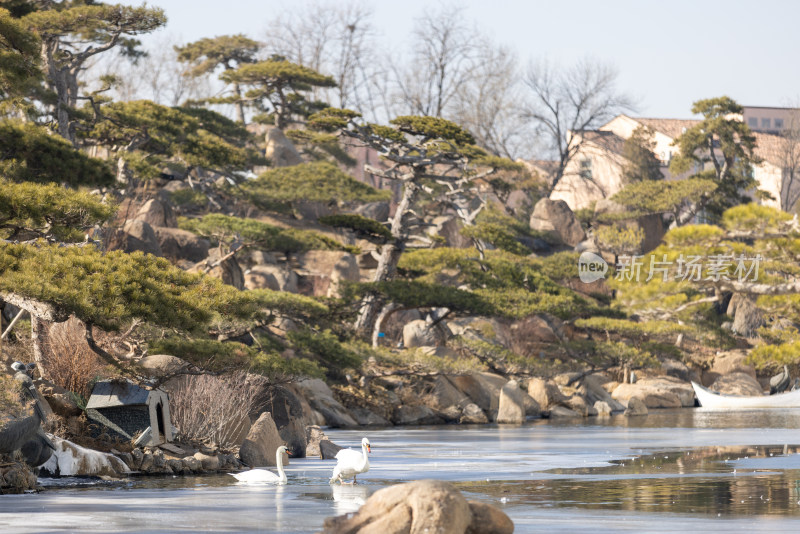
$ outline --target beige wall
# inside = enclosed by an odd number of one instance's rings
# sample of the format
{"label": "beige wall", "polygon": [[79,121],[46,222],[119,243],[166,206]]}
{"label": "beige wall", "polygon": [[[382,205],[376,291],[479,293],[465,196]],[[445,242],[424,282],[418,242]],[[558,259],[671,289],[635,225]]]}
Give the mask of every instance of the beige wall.
{"label": "beige wall", "polygon": [[[794,121],[794,128],[800,127],[800,117],[798,116],[799,110],[788,108],[773,108],[751,107],[745,107],[743,112],[742,119],[752,129],[760,131],[777,131],[790,127]],[[775,118],[783,120],[783,124],[782,128],[775,126]],[[770,119],[770,127],[762,126],[762,119]],[[756,126],[751,126],[751,120],[755,120]]]}
{"label": "beige wall", "polygon": [[[593,143],[585,142],[577,154],[568,164],[563,177],[549,197],[554,200],[564,200],[569,206],[573,210],[589,207],[594,202],[601,199],[610,197],[622,188],[622,170],[623,160],[622,156],[611,152]],[[580,175],[582,168],[581,163],[584,159],[591,161],[592,180],[587,180]]]}
{"label": "beige wall", "polygon": [[[599,130],[610,131],[625,139],[629,138],[637,127],[641,126],[641,123],[625,115],[619,115],[603,126]],[[661,161],[663,165],[667,166],[672,157],[678,152],[677,147],[672,146],[674,139],[658,131],[654,131],[653,139],[655,142],[654,152],[657,158]]]}

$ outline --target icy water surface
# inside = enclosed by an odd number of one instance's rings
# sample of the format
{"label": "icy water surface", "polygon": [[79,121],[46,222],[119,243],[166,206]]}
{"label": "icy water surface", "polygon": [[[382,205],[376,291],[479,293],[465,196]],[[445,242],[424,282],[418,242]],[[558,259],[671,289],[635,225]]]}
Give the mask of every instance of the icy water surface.
{"label": "icy water surface", "polygon": [[327,485],[334,462],[315,459],[294,459],[288,467],[288,486],[244,486],[228,475],[157,478],[132,478],[121,483],[92,483],[76,479],[55,481],[41,494],[0,497],[0,532],[122,531],[126,532],[197,531],[254,531],[292,533],[319,531],[325,517],[355,511],[373,491],[398,482],[427,478],[451,480],[471,499],[489,502],[503,508],[516,524],[516,532],[734,532],[787,532],[800,530],[800,410],[762,411],[727,414],[685,409],[655,411],[645,417],[530,422],[522,426],[427,427],[363,431],[328,431],[335,442],[356,448],[365,434],[372,441],[371,468],[354,487]]}

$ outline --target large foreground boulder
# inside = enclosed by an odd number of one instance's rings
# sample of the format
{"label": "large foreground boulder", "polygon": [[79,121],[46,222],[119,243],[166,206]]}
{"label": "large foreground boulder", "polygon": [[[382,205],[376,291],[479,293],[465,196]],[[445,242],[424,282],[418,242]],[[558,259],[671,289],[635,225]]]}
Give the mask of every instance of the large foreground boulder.
{"label": "large foreground boulder", "polygon": [[[246,438],[241,446],[239,455],[241,460],[250,467],[275,466],[275,453],[278,447],[284,444],[270,413],[265,411],[252,426]],[[284,465],[288,464],[288,456],[284,455],[283,461]]]}
{"label": "large foreground boulder", "polygon": [[513,522],[501,510],[486,504],[467,501],[457,489],[447,482],[432,480],[423,480],[393,486],[376,491],[356,513],[325,519],[323,534],[365,534],[369,533],[392,534],[511,534],[514,530]]}

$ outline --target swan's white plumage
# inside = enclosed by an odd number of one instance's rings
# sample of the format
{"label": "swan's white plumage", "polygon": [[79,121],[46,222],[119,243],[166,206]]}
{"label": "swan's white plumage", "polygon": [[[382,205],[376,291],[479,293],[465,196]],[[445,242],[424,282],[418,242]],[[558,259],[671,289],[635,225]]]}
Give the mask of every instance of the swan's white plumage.
{"label": "swan's white plumage", "polygon": [[287,484],[287,478],[283,466],[283,453],[288,452],[286,446],[280,446],[276,451],[276,462],[278,474],[265,469],[253,469],[239,473],[228,473],[239,481],[248,484]]}
{"label": "swan's white plumage", "polygon": [[341,482],[345,479],[353,478],[355,482],[356,475],[369,471],[369,464],[368,455],[370,451],[370,441],[366,438],[362,438],[362,448],[361,452],[350,449],[342,449],[336,455],[337,464],[333,471],[330,483],[334,483],[337,479]]}

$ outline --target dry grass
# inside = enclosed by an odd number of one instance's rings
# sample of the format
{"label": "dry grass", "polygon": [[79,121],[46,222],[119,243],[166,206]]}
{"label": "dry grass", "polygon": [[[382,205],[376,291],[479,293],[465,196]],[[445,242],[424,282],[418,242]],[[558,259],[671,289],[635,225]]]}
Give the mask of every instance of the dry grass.
{"label": "dry grass", "polygon": [[[0,375],[0,416],[22,417],[28,414],[28,408],[21,400],[21,384],[9,376]],[[2,423],[4,417],[0,417],[0,426]]]}
{"label": "dry grass", "polygon": [[54,324],[50,329],[49,337],[45,352],[46,356],[43,366],[48,377],[55,384],[86,398],[91,394],[90,383],[96,379],[104,375],[104,365],[97,355],[90,349],[85,339],[83,324],[74,317],[62,323]]}
{"label": "dry grass", "polygon": [[266,378],[250,375],[244,372],[218,377],[209,375],[185,376],[173,381],[169,387],[171,420],[179,430],[181,439],[203,443],[210,446],[229,450],[239,446],[237,438],[242,431],[242,421],[251,413],[257,411],[264,400],[260,393],[268,383]]}

